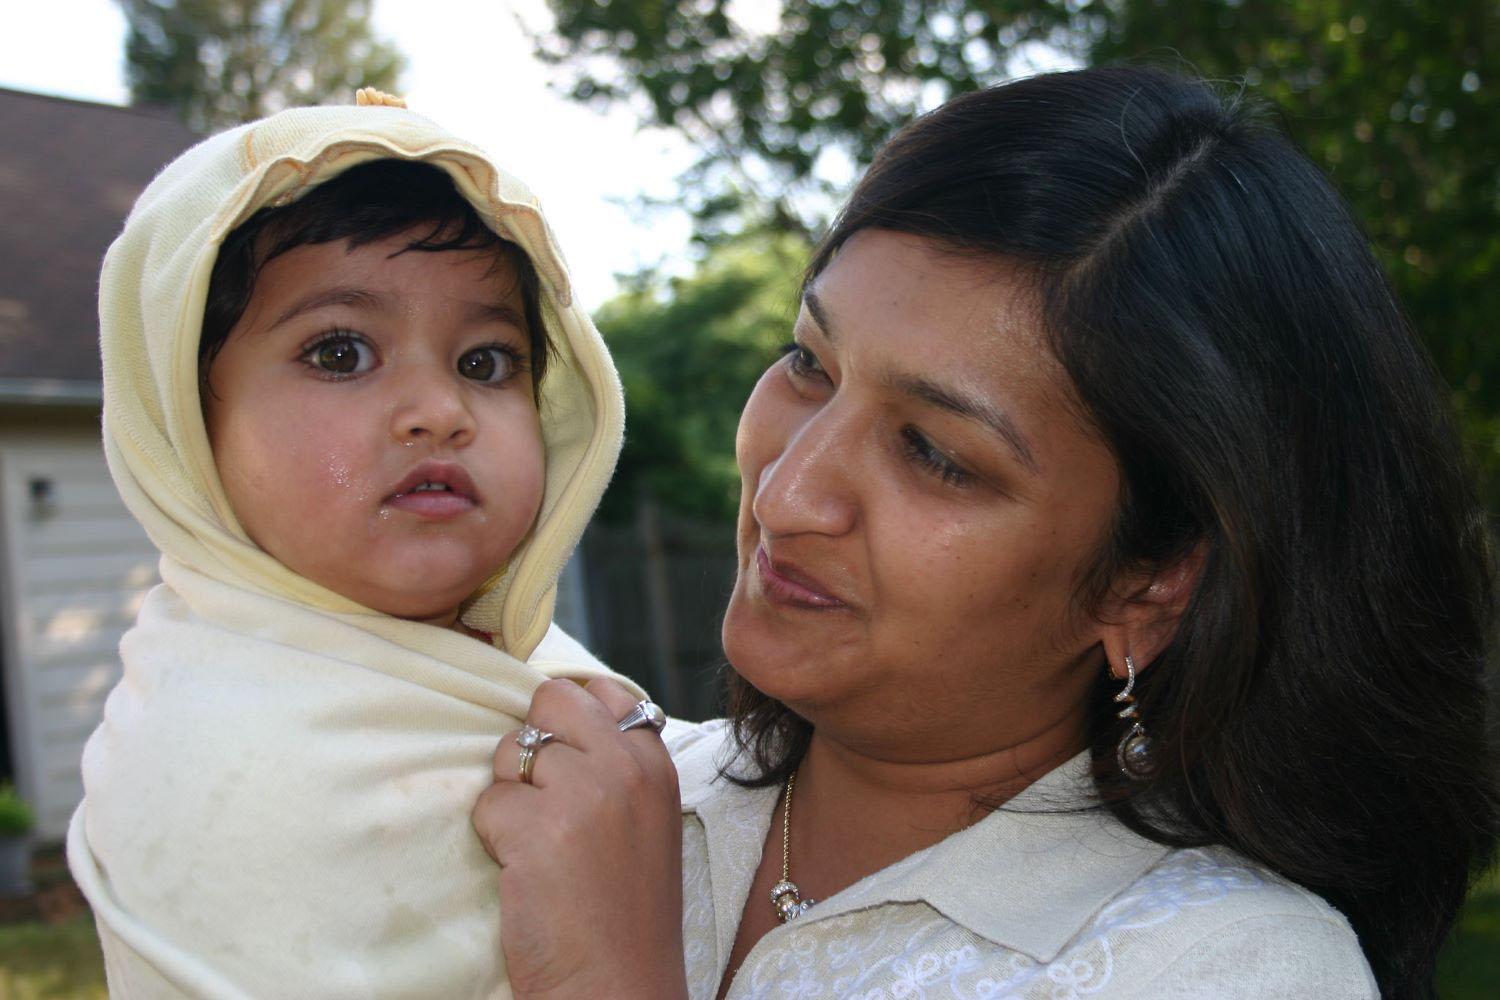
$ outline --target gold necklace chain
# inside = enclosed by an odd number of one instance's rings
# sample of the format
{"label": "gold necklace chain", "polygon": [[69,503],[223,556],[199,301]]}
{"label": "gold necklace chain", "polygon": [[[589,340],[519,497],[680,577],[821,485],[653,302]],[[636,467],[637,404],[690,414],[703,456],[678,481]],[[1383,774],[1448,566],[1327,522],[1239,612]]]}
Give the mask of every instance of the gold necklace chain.
{"label": "gold necklace chain", "polygon": [[792,798],[797,772],[793,771],[787,780],[783,797],[782,866],[780,881],[771,889],[771,901],[776,914],[781,923],[786,923],[798,917],[817,901],[811,899],[803,900],[797,885],[790,880],[790,822]]}

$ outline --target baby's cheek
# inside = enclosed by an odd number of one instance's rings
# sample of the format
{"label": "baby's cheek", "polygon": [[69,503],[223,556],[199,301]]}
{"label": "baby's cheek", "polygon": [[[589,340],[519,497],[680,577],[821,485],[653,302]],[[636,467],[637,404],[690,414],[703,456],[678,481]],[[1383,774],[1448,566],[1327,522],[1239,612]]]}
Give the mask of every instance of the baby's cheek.
{"label": "baby's cheek", "polygon": [[350,460],[348,455],[339,450],[333,450],[321,456],[318,462],[316,475],[323,488],[344,499],[359,501],[375,498],[375,485],[367,472],[356,467]]}
{"label": "baby's cheek", "polygon": [[317,422],[303,429],[301,435],[291,438],[283,461],[299,470],[309,492],[319,492],[338,503],[381,499],[405,470],[395,471],[380,461],[384,457],[374,443],[358,434],[350,424],[353,414],[322,415]]}

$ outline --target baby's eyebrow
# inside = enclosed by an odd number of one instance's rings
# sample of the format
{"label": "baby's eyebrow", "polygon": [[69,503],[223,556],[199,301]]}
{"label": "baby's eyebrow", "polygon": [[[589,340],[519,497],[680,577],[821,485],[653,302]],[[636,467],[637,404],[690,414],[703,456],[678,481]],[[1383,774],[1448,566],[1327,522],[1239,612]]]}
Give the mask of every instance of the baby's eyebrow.
{"label": "baby's eyebrow", "polygon": [[384,309],[388,304],[386,296],[369,290],[351,286],[334,286],[314,291],[295,302],[272,323],[273,327],[281,325],[302,314],[331,306],[344,306],[371,311]]}
{"label": "baby's eyebrow", "polygon": [[470,305],[469,312],[474,319],[484,321],[495,321],[509,324],[523,331],[527,329],[527,325],[524,315],[510,304],[504,302],[488,303],[477,302]]}

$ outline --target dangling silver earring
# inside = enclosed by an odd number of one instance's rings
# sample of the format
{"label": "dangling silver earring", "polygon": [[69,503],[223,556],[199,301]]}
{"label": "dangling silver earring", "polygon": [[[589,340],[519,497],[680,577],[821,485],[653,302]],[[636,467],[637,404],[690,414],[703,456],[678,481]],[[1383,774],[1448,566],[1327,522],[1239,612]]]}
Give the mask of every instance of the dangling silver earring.
{"label": "dangling silver earring", "polygon": [[1117,764],[1124,775],[1134,781],[1143,781],[1149,777],[1152,769],[1151,751],[1152,742],[1140,720],[1133,692],[1136,678],[1133,658],[1126,653],[1125,660],[1128,677],[1126,685],[1112,700],[1125,706],[1117,712],[1117,718],[1130,721],[1130,727],[1118,744],[1116,756]]}

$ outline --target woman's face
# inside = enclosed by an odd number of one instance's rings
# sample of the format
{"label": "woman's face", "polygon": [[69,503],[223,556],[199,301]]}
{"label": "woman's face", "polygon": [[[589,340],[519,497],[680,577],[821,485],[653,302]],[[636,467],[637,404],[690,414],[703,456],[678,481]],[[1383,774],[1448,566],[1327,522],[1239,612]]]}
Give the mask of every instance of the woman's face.
{"label": "woman's face", "polygon": [[846,742],[890,759],[930,761],[986,753],[1038,739],[1082,746],[1085,693],[1104,667],[1098,623],[1076,606],[1077,581],[1109,531],[1119,483],[1113,456],[1080,420],[1065,373],[1045,345],[1026,276],[1006,261],[961,259],[919,238],[867,229],[851,238],[807,291],[795,330],[796,348],[762,375],[744,410],[736,444],[743,485],[738,526],[738,576],[723,628],[727,658],[747,681]]}

